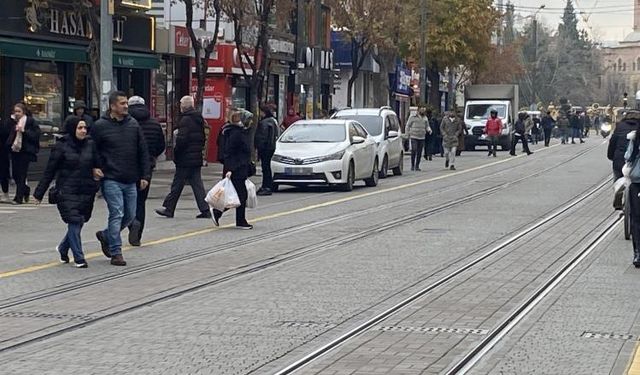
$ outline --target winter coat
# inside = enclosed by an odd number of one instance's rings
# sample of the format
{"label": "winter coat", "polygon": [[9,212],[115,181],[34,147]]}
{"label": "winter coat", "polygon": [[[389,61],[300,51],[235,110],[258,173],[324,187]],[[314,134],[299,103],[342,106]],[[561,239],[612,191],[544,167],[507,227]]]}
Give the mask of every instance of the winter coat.
{"label": "winter coat", "polygon": [[555,120],[550,116],[544,116],[541,121],[541,125],[543,129],[552,130],[555,125]]}
{"label": "winter coat", "polygon": [[440,121],[439,121],[435,118],[431,118],[429,122],[431,130],[432,130],[432,135],[435,137],[441,137],[440,125]]}
{"label": "winter coat", "polygon": [[151,118],[149,110],[143,105],[134,105],[129,107],[129,112],[132,117],[136,119],[142,129],[148,149],[150,160],[150,164],[152,171],[156,165],[156,159],[165,151],[166,145],[164,133],[161,126],[157,120]]}
{"label": "winter coat", "polygon": [[625,155],[629,142],[627,135],[633,131],[638,130],[640,126],[640,119],[625,119],[618,123],[610,139],[607,152],[608,159],[612,161],[614,170],[621,171],[625,163]]}
{"label": "winter coat", "polygon": [[490,118],[488,119],[485,127],[485,131],[488,136],[499,136],[501,133],[503,127],[501,119],[498,117],[494,118]]}
{"label": "winter coat", "polygon": [[582,127],[581,123],[582,121],[580,117],[576,115],[572,115],[569,120],[571,128],[575,129],[579,129]]}
{"label": "winter coat", "polygon": [[518,119],[515,124],[515,133],[519,134],[520,135],[525,135],[526,133],[526,120]]}
{"label": "winter coat", "polygon": [[443,139],[443,143],[447,148],[456,147],[459,145],[459,138],[463,133],[463,123],[458,118],[454,118],[452,121],[448,116],[443,119],[441,124],[440,129]]}
{"label": "winter coat", "polygon": [[422,117],[417,115],[413,115],[409,117],[406,126],[406,131],[410,139],[425,139],[427,133],[431,133],[432,131],[429,124],[429,120],[426,116]]}
{"label": "winter coat", "polygon": [[99,168],[98,155],[93,141],[89,137],[83,141],[78,141],[70,135],[66,135],[55,144],[43,176],[34,192],[34,198],[42,200],[46,191],[54,178],[59,195],[57,207],[63,222],[78,224],[87,222],[90,218],[93,208],[95,195],[98,190],[99,183],[93,179],[93,168]]}
{"label": "winter coat", "polygon": [[128,115],[120,122],[107,114],[97,121],[91,130],[91,134],[97,150],[105,178],[124,184],[131,184],[143,179],[148,181],[151,177],[151,168],[148,148],[141,128],[135,119]]}
{"label": "winter coat", "polygon": [[278,138],[279,134],[279,129],[277,121],[274,117],[266,117],[259,122],[255,135],[254,141],[256,148],[260,151],[275,151],[276,146],[276,142]]}
{"label": "winter coat", "polygon": [[179,121],[178,130],[176,138],[176,144],[174,150],[174,162],[177,167],[198,167],[202,166],[203,160],[202,152],[205,146],[205,121],[200,112],[194,109],[190,109],[183,113]]}
{"label": "winter coat", "polygon": [[225,172],[230,171],[235,179],[245,179],[249,177],[251,158],[251,149],[248,129],[238,125],[230,124],[226,124],[222,131],[224,138],[225,136],[224,151],[224,168]]}
{"label": "winter coat", "polygon": [[[38,123],[30,116],[28,115],[22,137],[22,146],[19,153],[24,153],[29,155],[29,160],[33,162],[37,161],[37,154],[39,153],[40,147],[39,142],[41,133]],[[9,131],[9,136],[5,144],[10,149],[16,137],[16,126],[18,121],[10,117],[8,120],[6,125]]]}

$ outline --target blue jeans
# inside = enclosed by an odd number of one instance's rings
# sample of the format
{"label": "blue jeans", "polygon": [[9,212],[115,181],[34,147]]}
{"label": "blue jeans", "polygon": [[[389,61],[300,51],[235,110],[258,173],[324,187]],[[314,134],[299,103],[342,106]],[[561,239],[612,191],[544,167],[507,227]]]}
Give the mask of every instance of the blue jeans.
{"label": "blue jeans", "polygon": [[125,184],[106,179],[102,183],[102,190],[103,196],[107,204],[109,212],[108,225],[103,232],[109,244],[109,249],[112,256],[121,255],[122,242],[120,233],[124,228],[128,227],[135,218],[137,205],[137,187],[135,183],[131,184]]}
{"label": "blue jeans", "polygon": [[82,248],[81,235],[82,223],[68,223],[68,227],[67,232],[65,236],[59,245],[58,250],[61,255],[67,255],[70,248],[73,254],[74,262],[77,264],[86,262],[85,260]]}

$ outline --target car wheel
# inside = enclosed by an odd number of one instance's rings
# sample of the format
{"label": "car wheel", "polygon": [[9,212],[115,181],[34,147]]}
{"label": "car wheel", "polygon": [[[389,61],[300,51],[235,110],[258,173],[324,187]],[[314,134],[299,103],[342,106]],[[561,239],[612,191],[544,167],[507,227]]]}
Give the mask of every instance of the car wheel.
{"label": "car wheel", "polygon": [[378,160],[376,157],[372,171],[371,176],[370,178],[364,180],[367,187],[373,187],[377,186],[380,173],[378,166]]}
{"label": "car wheel", "polygon": [[382,165],[379,172],[379,178],[383,179],[387,177],[388,173],[389,166],[388,163],[388,157],[389,156],[385,155]]}
{"label": "car wheel", "polygon": [[353,161],[351,161],[349,165],[349,168],[347,174],[347,181],[346,183],[341,185],[340,187],[342,191],[348,192],[353,190],[355,179],[355,169]]}
{"label": "car wheel", "polygon": [[394,176],[401,176],[403,173],[403,153],[401,153],[399,163],[397,167],[393,168],[393,172]]}

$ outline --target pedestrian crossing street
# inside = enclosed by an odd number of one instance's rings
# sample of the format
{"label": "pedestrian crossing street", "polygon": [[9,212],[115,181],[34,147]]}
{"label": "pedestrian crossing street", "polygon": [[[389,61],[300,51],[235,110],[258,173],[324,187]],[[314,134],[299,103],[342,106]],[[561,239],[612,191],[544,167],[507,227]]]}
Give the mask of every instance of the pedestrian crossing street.
{"label": "pedestrian crossing street", "polygon": [[40,209],[50,207],[55,207],[55,205],[48,204],[44,204],[36,205],[32,203],[19,205],[13,205],[6,203],[0,203],[0,215],[9,214],[13,214],[22,212],[32,210]]}

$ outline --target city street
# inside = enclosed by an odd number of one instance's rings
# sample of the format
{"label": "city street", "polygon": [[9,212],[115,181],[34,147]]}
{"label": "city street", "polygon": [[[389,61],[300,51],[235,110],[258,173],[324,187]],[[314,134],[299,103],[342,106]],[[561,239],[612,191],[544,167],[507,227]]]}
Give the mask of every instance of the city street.
{"label": "city street", "polygon": [[[214,228],[211,221],[194,219],[198,211],[187,186],[172,220],[153,214],[168,191],[172,172],[168,164],[155,173],[147,209],[147,221],[142,247],[124,249],[128,267],[114,268],[101,254],[94,233],[106,224],[106,207],[101,199],[82,234],[89,267],[85,270],[58,264],[54,249],[65,229],[54,206],[0,206],[0,237],[0,372],[7,374],[411,374],[461,373],[620,374],[628,371],[640,333],[640,276],[631,264],[632,244],[624,239],[618,213],[611,208],[610,162],[606,158],[606,142],[593,136],[583,145],[533,146],[534,155],[511,157],[505,151],[490,159],[484,151],[464,152],[457,162],[458,171],[445,170],[443,158],[423,163],[421,172],[410,172],[405,156],[405,175],[383,179],[375,189],[360,184],[350,194],[326,188],[288,189],[260,200],[258,208],[247,212],[254,231],[234,230],[233,211],[223,217],[220,228]],[[211,164],[205,171],[205,186],[210,188],[219,178],[219,167]]]}

